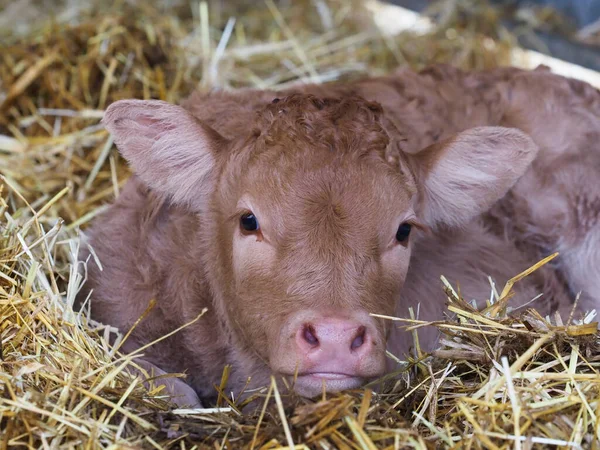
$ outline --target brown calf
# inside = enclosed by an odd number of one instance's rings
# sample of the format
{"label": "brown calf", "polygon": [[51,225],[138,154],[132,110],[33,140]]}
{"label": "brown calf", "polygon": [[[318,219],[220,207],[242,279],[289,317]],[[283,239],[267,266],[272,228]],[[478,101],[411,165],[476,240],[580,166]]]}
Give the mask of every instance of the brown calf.
{"label": "brown calf", "polygon": [[[285,92],[249,91],[194,94],[181,107],[158,101],[125,100],[110,105],[103,120],[135,174],[115,203],[88,231],[89,239],[105,269],[90,263],[88,289],[92,288],[92,316],[127,331],[155,298],[157,306],[135,330],[129,343],[130,349],[149,342],[195,318],[206,307],[209,311],[200,321],[146,351],[148,361],[165,370],[189,373],[188,381],[200,398],[210,399],[225,364],[233,364],[229,390],[238,391],[251,375],[253,385],[265,384],[272,373],[296,378],[295,390],[306,397],[320,393],[324,382],[331,391],[359,386],[387,371],[385,348],[401,356],[407,349],[408,336],[368,313],[406,316],[408,307],[420,304],[421,319],[440,319],[445,297],[439,283],[440,274],[460,283],[464,296],[481,300],[490,296],[489,274],[500,284],[554,250],[562,252],[558,265],[542,269],[519,285],[512,306],[524,305],[542,291],[545,295],[532,305],[543,313],[569,311],[576,293],[582,291],[582,309],[596,307],[600,290],[600,229],[597,221],[600,210],[600,121],[600,94],[588,85],[540,70],[528,72],[508,68],[472,74],[440,65],[418,73],[405,69],[391,76],[338,85],[308,86]],[[420,336],[424,345],[431,348],[437,338],[431,330]]]}

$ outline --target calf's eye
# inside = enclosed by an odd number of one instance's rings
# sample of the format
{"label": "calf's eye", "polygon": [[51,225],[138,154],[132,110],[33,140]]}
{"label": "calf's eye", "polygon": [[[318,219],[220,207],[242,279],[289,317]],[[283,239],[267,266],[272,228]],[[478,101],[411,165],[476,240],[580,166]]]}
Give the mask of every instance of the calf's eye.
{"label": "calf's eye", "polygon": [[399,227],[396,234],[396,238],[398,242],[403,243],[407,242],[411,231],[412,227],[409,223],[402,223]]}
{"label": "calf's eye", "polygon": [[251,232],[258,231],[259,229],[259,224],[257,218],[251,213],[246,213],[240,217],[240,224],[243,230],[247,232]]}

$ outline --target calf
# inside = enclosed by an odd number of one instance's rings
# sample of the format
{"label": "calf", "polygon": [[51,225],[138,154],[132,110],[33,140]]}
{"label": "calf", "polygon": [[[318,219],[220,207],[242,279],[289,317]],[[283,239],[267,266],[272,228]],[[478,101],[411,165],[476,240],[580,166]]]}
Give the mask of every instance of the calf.
{"label": "calf", "polygon": [[[519,284],[511,305],[517,307],[544,293],[533,305],[542,313],[570,311],[576,293],[582,292],[582,309],[595,308],[598,298],[600,185],[596,180],[600,172],[599,131],[600,94],[588,85],[554,75],[543,69],[530,72],[508,69],[468,73],[438,65],[419,73],[405,69],[386,77],[334,85],[310,85],[284,92],[254,91],[195,93],[179,107],[160,101],[123,100],[111,104],[103,120],[134,174],[115,203],[89,228],[89,242],[102,262],[103,270],[90,263],[87,289],[92,289],[92,315],[98,320],[128,330],[155,298],[157,305],[136,328],[128,341],[129,350],[156,339],[195,318],[206,307],[209,311],[197,322],[146,350],[148,362],[170,372],[188,372],[188,383],[201,398],[210,400],[226,363],[233,365],[228,390],[240,390],[250,376],[252,386],[267,383],[271,374],[292,378],[296,392],[309,397],[320,393],[324,384],[329,392],[355,387],[384,374],[391,367],[386,361],[386,348],[399,356],[408,350],[409,336],[369,313],[404,316],[420,303],[421,319],[440,319],[445,298],[439,283],[440,274],[459,282],[465,298],[489,298],[488,274],[501,283],[555,250],[561,252],[560,263],[537,272]],[[427,349],[435,343],[435,333],[426,330],[420,338]]]}

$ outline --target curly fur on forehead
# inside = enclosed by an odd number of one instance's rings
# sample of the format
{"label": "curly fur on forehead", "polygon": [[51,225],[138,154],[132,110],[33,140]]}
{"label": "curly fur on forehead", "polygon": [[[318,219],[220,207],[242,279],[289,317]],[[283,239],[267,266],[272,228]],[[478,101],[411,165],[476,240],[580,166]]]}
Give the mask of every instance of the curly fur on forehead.
{"label": "curly fur on forehead", "polygon": [[284,97],[275,99],[258,112],[256,134],[265,146],[293,144],[297,148],[300,144],[307,144],[311,148],[322,148],[332,151],[363,156],[374,151],[383,156],[390,140],[381,123],[382,107],[377,103],[368,101],[358,96],[348,96],[341,98],[323,98],[310,94],[295,93]]}

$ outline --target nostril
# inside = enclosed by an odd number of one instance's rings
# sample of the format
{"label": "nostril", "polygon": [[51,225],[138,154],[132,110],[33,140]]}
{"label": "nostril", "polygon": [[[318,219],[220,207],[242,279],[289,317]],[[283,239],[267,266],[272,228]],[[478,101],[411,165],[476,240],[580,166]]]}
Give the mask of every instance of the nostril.
{"label": "nostril", "polygon": [[351,350],[355,350],[361,347],[364,343],[365,336],[366,330],[364,326],[360,326],[358,330],[356,335],[351,344]]}
{"label": "nostril", "polygon": [[310,325],[305,325],[304,327],[303,334],[303,339],[311,345],[315,346],[319,344],[319,341],[316,335],[314,328]]}

